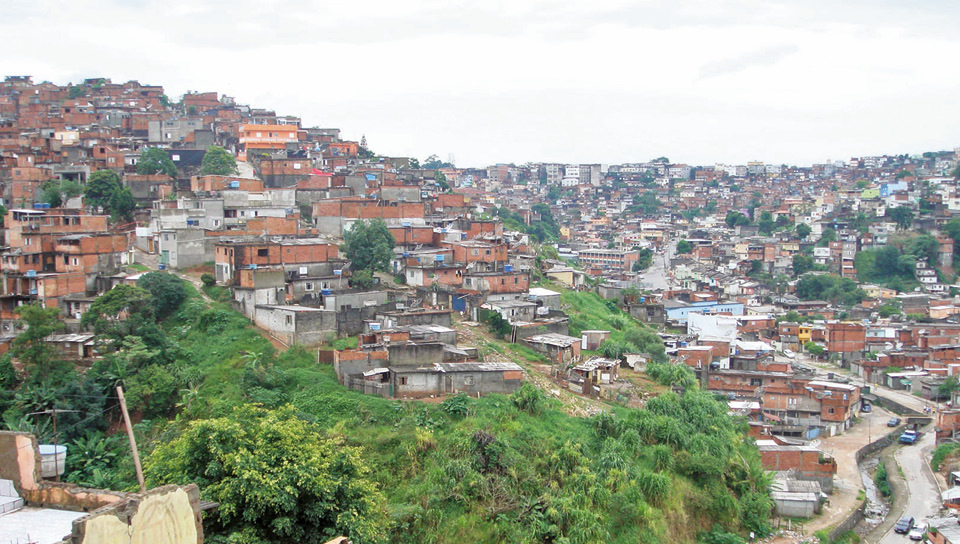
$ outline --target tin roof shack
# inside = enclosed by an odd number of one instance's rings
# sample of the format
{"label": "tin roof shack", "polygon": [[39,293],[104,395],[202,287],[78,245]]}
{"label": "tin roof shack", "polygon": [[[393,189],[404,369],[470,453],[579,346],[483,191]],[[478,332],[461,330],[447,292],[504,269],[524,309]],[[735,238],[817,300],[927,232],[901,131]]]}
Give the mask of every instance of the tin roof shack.
{"label": "tin roof shack", "polygon": [[546,354],[548,359],[552,362],[556,362],[560,364],[568,364],[579,362],[581,350],[581,339],[574,337],[553,333],[536,335],[523,339],[535,351]]}
{"label": "tin roof shack", "polygon": [[140,494],[81,488],[72,484],[50,482],[40,478],[42,462],[36,438],[28,433],[0,431],[0,494],[15,493],[26,503],[26,507],[0,515],[0,536],[13,542],[61,542],[67,544],[82,544],[92,542],[155,542],[202,543],[203,537],[199,491],[196,485],[159,487]]}
{"label": "tin roof shack", "polygon": [[611,359],[599,357],[591,357],[590,359],[573,367],[570,372],[570,377],[572,381],[575,375],[583,381],[595,384],[609,384],[614,382],[618,379],[618,375],[620,363],[619,359]]}
{"label": "tin roof shack", "polygon": [[932,520],[930,520],[930,527],[926,536],[932,544],[960,544],[960,527],[954,517]]}
{"label": "tin roof shack", "polygon": [[451,328],[437,325],[410,325],[408,326],[398,327],[394,330],[408,333],[410,341],[416,341],[420,342],[427,341],[432,341],[446,344],[456,346],[458,337],[456,330]]}
{"label": "tin roof shack", "polygon": [[760,451],[762,463],[767,470],[777,472],[794,470],[796,480],[818,482],[824,492],[831,493],[833,488],[833,478],[837,471],[837,465],[836,460],[828,456],[815,447],[804,445],[794,445],[782,444],[775,440],[757,440],[757,446]]}
{"label": "tin roof shack", "polygon": [[462,363],[438,363],[434,365],[441,375],[441,389],[440,394],[453,394],[459,392],[464,392],[475,395],[482,395],[495,393],[504,394],[509,394],[517,390],[522,385],[523,369],[515,363],[509,362],[466,362]]}
{"label": "tin roof shack", "polygon": [[84,367],[92,364],[92,358],[94,357],[95,335],[90,333],[83,333],[79,334],[59,334],[47,336],[44,341],[56,347],[60,352],[62,359],[75,363],[85,363]]}
{"label": "tin roof shack", "polygon": [[271,335],[288,345],[298,344],[305,346],[315,346],[327,341],[337,338],[337,313],[329,310],[292,305],[255,305],[254,310],[254,322],[259,326],[269,331]]}

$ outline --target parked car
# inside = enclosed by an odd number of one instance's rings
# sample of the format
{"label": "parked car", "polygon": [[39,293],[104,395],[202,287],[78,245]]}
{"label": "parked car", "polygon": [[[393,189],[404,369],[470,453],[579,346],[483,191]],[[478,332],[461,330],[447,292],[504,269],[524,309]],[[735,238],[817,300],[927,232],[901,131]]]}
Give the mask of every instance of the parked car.
{"label": "parked car", "polygon": [[788,349],[783,349],[783,354],[787,357],[791,359],[795,358],[796,354],[792,350]]}
{"label": "parked car", "polygon": [[894,530],[896,533],[905,534],[909,533],[912,528],[913,528],[915,521],[914,517],[910,516],[904,516],[895,524]]}
{"label": "parked car", "polygon": [[912,530],[908,533],[908,538],[912,540],[919,541],[924,539],[929,526],[925,523],[922,522],[915,525]]}
{"label": "parked car", "polygon": [[868,403],[863,403],[861,407],[861,412],[866,413],[871,413],[872,411],[872,405]]}
{"label": "parked car", "polygon": [[899,438],[899,443],[904,444],[914,444],[919,440],[923,433],[919,431],[913,430],[906,430]]}
{"label": "parked car", "polygon": [[898,417],[892,417],[887,423],[888,428],[889,427],[895,427],[899,426],[902,420]]}

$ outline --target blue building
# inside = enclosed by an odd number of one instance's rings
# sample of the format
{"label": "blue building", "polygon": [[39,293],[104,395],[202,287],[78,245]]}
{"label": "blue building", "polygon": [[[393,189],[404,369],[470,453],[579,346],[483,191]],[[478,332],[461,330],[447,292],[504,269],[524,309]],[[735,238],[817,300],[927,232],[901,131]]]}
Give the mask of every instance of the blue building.
{"label": "blue building", "polygon": [[686,324],[689,313],[699,313],[707,315],[712,314],[720,314],[738,316],[742,316],[745,312],[745,308],[743,303],[735,302],[730,302],[708,301],[689,303],[681,301],[669,300],[663,303],[668,321],[684,324]]}

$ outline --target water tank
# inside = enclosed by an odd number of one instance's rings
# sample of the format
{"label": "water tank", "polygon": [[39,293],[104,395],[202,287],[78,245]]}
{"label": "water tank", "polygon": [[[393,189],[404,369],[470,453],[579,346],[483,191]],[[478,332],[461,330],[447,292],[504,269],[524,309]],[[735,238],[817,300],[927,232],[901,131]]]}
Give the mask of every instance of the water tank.
{"label": "water tank", "polygon": [[372,331],[378,331],[382,328],[381,327],[380,323],[370,323],[368,328]]}
{"label": "water tank", "polygon": [[240,186],[240,182],[238,181],[231,181],[230,184],[230,188],[233,189],[238,189]]}
{"label": "water tank", "polygon": [[445,258],[445,256],[443,255],[435,255],[435,261],[438,262],[443,262]]}
{"label": "water tank", "polygon": [[508,264],[504,266],[504,271],[507,272],[513,272],[515,266]]}
{"label": "water tank", "polygon": [[687,347],[687,342],[683,341],[680,343],[680,347]]}
{"label": "water tank", "polygon": [[41,457],[41,476],[44,478],[53,478],[63,474],[65,467],[65,462],[67,451],[67,447],[63,445],[39,445],[39,449]]}
{"label": "water tank", "polygon": [[34,270],[30,270],[26,271],[26,277],[36,277],[36,271]]}
{"label": "water tank", "polygon": [[325,296],[329,296],[333,294],[333,291],[330,289],[321,289],[321,294]]}

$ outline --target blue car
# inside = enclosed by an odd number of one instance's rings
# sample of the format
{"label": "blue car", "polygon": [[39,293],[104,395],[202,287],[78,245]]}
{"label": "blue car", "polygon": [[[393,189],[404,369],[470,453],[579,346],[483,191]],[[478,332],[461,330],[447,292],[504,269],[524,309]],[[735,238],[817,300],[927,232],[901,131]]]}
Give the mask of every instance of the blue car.
{"label": "blue car", "polygon": [[861,407],[861,412],[866,413],[871,413],[872,411],[872,405],[868,403],[863,403]]}

